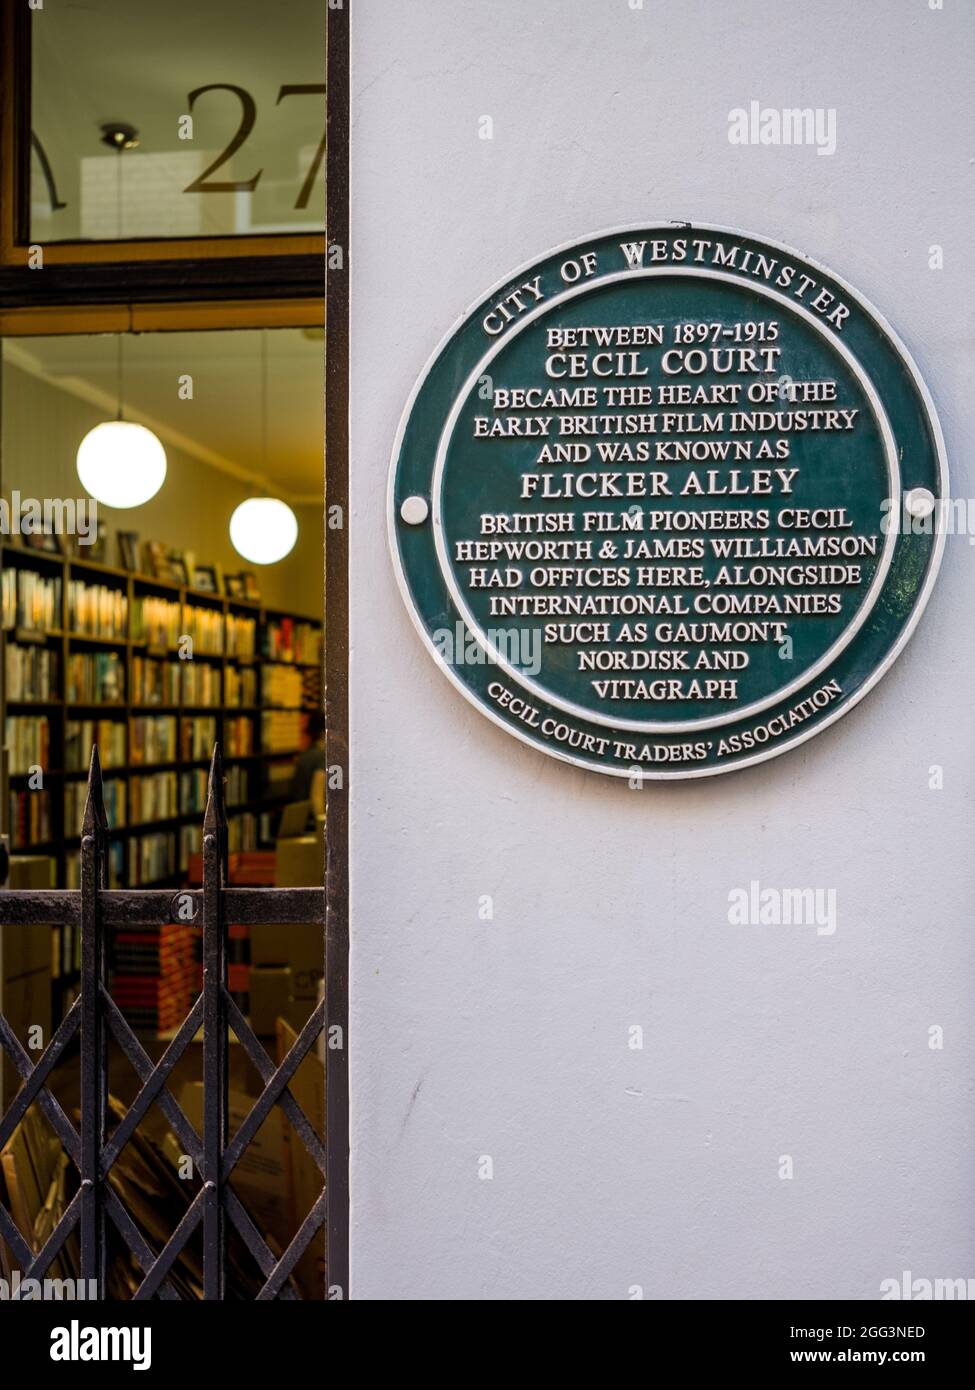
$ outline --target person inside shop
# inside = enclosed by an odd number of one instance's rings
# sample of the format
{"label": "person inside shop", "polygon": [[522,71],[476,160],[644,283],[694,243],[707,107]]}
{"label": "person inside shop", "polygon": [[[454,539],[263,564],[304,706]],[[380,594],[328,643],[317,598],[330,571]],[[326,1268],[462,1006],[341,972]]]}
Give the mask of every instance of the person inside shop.
{"label": "person inside shop", "polygon": [[322,710],[316,709],[308,716],[306,728],[309,744],[297,759],[290,790],[290,799],[292,803],[307,801],[311,802],[311,814],[316,817],[325,816],[325,719]]}

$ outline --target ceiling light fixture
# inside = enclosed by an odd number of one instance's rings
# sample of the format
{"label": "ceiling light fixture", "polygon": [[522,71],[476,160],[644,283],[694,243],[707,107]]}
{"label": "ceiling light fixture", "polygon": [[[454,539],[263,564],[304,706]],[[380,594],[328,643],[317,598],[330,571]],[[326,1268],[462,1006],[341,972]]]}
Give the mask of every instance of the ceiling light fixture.
{"label": "ceiling light fixture", "polygon": [[[250,497],[235,509],[229,523],[230,539],[236,551],[245,559],[254,564],[264,565],[276,563],[290,553],[297,541],[298,523],[294,511],[286,502],[270,496]],[[268,377],[267,354],[267,330],[262,330],[261,351],[261,402],[262,459],[265,476],[267,468],[267,393]]]}
{"label": "ceiling light fixture", "polygon": [[122,419],[123,380],[122,365],[122,334],[117,339],[117,418],[97,425],[85,435],[77,451],[76,467],[81,484],[98,503],[115,508],[126,509],[142,505],[158,493],[166,477],[167,465],[165,450],[156,435],[145,426]]}

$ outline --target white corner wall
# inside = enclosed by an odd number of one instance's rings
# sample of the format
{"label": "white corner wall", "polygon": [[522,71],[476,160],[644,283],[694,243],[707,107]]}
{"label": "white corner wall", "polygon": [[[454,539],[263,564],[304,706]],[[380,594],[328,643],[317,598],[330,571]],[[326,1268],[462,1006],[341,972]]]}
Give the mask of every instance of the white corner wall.
{"label": "white corner wall", "polygon": [[[878,1298],[884,1278],[975,1276],[975,854],[975,549],[964,535],[949,539],[941,577],[914,639],[878,689],[838,724],[798,750],[742,773],[630,791],[624,782],[574,770],[523,746],[475,712],[437,671],[415,635],[395,583],[385,543],[385,491],[391,447],[405,401],[432,349],[469,303],[522,262],[603,227],[677,218],[732,225],[797,246],[848,279],[888,317],[914,354],[942,417],[955,495],[974,496],[975,376],[972,258],[975,12],[957,0],[931,11],[926,0],[657,0],[355,0],[352,7],[351,888],[352,1296],[360,1298],[519,1299],[717,1298]],[[751,882],[836,889],[838,929],[729,926],[728,891]],[[755,99],[771,107],[836,107],[837,150],[729,145],[728,112]],[[477,139],[480,116],[493,116],[494,140]],[[478,920],[481,895],[494,897],[494,920]],[[933,244],[943,246],[944,270],[927,268]],[[643,1026],[643,1050],[627,1046],[631,1025]],[[943,767],[944,789],[929,789],[932,765]],[[792,1156],[794,1178],[780,1179],[780,1156]],[[928,1047],[931,1027],[944,1028],[943,1049]],[[493,1180],[478,1177],[483,1155],[493,1158]]]}

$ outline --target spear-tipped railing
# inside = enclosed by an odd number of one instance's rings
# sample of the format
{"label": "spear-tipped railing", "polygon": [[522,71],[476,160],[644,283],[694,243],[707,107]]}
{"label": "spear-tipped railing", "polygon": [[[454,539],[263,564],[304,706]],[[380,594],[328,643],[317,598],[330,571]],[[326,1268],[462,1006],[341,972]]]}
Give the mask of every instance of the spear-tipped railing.
{"label": "spear-tipped railing", "polygon": [[[180,1297],[168,1275],[187,1242],[202,1223],[205,1300],[225,1296],[228,1229],[236,1230],[265,1278],[257,1299],[296,1297],[290,1275],[326,1219],[325,1185],[283,1254],[276,1256],[233,1190],[230,1175],[276,1104],[280,1106],[325,1179],[325,1145],[287,1087],[325,1026],[324,1001],[318,1004],[280,1065],[275,1065],[229,993],[227,981],[227,924],[300,924],[320,930],[324,963],[325,888],[243,888],[227,886],[228,834],[220,745],[213,750],[203,828],[203,890],[128,890],[107,888],[108,830],[97,747],[92,752],[81,838],[81,870],[79,890],[0,890],[0,923],[45,929],[57,923],[78,926],[81,938],[80,992],[35,1063],[0,1013],[0,1042],[23,1081],[7,1113],[0,1117],[0,1150],[36,1101],[79,1173],[79,1188],[40,1251],[35,1251],[0,1202],[0,1236],[21,1267],[22,1278],[42,1279],[75,1229],[80,1226],[81,1274],[105,1297],[108,1221],[116,1229],[144,1273],[135,1299]],[[202,930],[203,990],[159,1061],[154,1065],[108,991],[108,946],[115,927],[158,926],[175,922]],[[203,1181],[199,1191],[162,1249],[153,1249],[109,1182],[111,1168],[152,1105],[157,1103]],[[203,1025],[203,1134],[197,1134],[167,1087],[173,1068]],[[228,1132],[228,1032],[233,1031],[265,1085],[233,1137]],[[115,1131],[108,1133],[108,1034],[135,1069],[142,1087]],[[80,1134],[48,1088],[51,1073],[80,1033]]]}

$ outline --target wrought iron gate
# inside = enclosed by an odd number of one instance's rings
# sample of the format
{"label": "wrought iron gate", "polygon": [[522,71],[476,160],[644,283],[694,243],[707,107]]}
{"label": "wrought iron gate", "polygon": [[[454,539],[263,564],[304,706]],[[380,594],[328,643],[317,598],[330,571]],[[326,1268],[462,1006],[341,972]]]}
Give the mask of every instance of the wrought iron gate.
{"label": "wrought iron gate", "polygon": [[[230,1174],[276,1104],[281,1107],[324,1179],[326,1171],[326,1148],[287,1086],[325,1026],[325,1002],[319,1002],[280,1066],[275,1066],[228,991],[227,924],[301,924],[322,934],[324,962],[325,893],[324,888],[256,888],[227,886],[227,822],[220,746],[213,750],[203,831],[203,889],[112,890],[107,887],[107,827],[97,747],[92,752],[81,838],[80,890],[0,891],[0,924],[80,926],[81,990],[35,1064],[1,1014],[0,1041],[23,1083],[0,1125],[0,1150],[36,1100],[81,1178],[78,1189],[44,1246],[35,1254],[5,1207],[0,1203],[0,1236],[21,1265],[22,1278],[42,1279],[74,1230],[80,1227],[81,1278],[95,1282],[100,1299],[105,1296],[108,1221],[112,1223],[143,1272],[136,1299],[180,1298],[167,1276],[188,1241],[202,1224],[204,1299],[219,1300],[225,1296],[227,1241],[231,1226],[240,1236],[265,1278],[258,1299],[298,1297],[289,1277],[327,1217],[325,1184],[285,1251],[276,1257],[232,1188]],[[109,993],[107,941],[113,927],[157,926],[180,921],[202,929],[203,989],[160,1061],[154,1065]],[[153,1250],[108,1181],[111,1168],[153,1104],[158,1104],[203,1182],[168,1242]],[[228,1032],[232,1030],[264,1082],[262,1093],[231,1139],[228,1134]],[[203,1025],[203,1133],[199,1136],[167,1087],[169,1075]],[[108,1133],[108,1034],[136,1070],[142,1088],[114,1132]],[[80,1133],[46,1085],[53,1069],[75,1036],[80,1035]]]}

